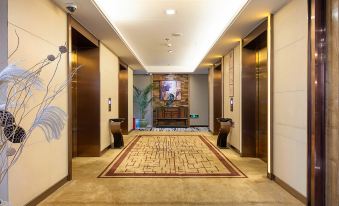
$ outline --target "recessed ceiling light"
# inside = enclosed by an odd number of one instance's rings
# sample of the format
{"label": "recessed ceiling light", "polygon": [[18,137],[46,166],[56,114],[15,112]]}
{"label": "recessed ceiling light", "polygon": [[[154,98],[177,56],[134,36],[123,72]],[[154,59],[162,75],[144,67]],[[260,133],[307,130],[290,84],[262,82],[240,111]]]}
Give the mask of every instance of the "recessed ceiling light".
{"label": "recessed ceiling light", "polygon": [[170,43],[165,44],[168,46],[166,47],[172,47],[172,44]]}
{"label": "recessed ceiling light", "polygon": [[176,14],[176,10],[174,9],[166,9],[165,12],[167,15],[175,15]]}
{"label": "recessed ceiling light", "polygon": [[183,36],[183,33],[172,33],[172,36],[177,37]]}
{"label": "recessed ceiling light", "polygon": [[173,50],[168,50],[168,53],[173,53]]}

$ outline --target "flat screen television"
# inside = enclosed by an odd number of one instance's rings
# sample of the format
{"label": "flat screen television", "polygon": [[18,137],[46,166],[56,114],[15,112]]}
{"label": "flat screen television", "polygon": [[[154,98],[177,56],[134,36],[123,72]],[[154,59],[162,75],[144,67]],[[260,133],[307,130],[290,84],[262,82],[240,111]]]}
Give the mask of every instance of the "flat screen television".
{"label": "flat screen television", "polygon": [[172,97],[172,100],[181,100],[181,81],[167,80],[163,81],[160,81],[160,100],[164,100],[166,101],[171,99]]}

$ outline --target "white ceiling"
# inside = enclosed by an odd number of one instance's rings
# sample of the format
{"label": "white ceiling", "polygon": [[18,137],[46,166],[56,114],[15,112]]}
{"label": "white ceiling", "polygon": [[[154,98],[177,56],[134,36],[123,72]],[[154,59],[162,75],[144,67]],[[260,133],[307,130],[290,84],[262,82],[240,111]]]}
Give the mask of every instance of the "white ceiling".
{"label": "white ceiling", "polygon": [[[148,72],[193,72],[210,49],[241,9],[246,4],[247,0],[137,0],[109,0],[94,0],[98,7],[112,24],[131,49]],[[166,15],[165,9],[176,9],[176,15]],[[178,37],[173,37],[172,33],[180,33],[184,35]],[[167,47],[165,43],[171,43],[173,47]],[[170,50],[174,51],[171,53],[167,52]]]}
{"label": "white ceiling", "polygon": [[[274,13],[284,5],[291,0],[108,0],[52,0],[64,10],[66,3],[73,2],[79,7],[72,16],[117,55],[122,61],[130,66],[135,70],[147,70],[148,72],[173,73],[185,72],[204,73],[210,65],[219,61],[237,42],[251,31],[270,13]],[[167,16],[164,11],[169,8],[176,9],[176,15]],[[181,37],[173,37],[172,33],[183,33]],[[165,38],[169,38],[168,43],[172,44],[171,48],[167,47]],[[167,50],[174,50],[170,55]]]}

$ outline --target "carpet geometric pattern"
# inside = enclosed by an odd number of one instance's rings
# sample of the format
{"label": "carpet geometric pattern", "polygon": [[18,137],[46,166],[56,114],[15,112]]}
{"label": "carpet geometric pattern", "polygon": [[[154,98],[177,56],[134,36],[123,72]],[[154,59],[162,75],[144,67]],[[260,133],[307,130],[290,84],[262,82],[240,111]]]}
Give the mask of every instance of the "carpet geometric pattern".
{"label": "carpet geometric pattern", "polygon": [[246,177],[236,166],[221,153],[221,151],[202,135],[139,135],[132,140],[126,147],[101,174],[99,177],[105,178],[118,177]]}

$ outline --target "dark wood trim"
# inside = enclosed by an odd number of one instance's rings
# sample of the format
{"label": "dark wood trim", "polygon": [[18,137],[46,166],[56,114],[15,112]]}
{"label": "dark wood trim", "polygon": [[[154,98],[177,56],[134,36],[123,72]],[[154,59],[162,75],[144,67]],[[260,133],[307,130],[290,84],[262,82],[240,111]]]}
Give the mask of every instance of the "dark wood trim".
{"label": "dark wood trim", "polygon": [[26,206],[35,206],[39,204],[41,202],[58,189],[65,184],[68,180],[68,176],[66,176],[52,186],[36,197],[26,204]]}
{"label": "dark wood trim", "polygon": [[270,167],[267,172],[267,177],[272,180],[273,169],[274,165],[273,147],[274,139],[274,125],[273,127],[274,121],[274,70],[274,32],[273,34],[274,28],[274,18],[272,14],[271,14],[268,19],[267,30],[268,30],[267,34],[269,35],[268,38],[268,43],[267,47],[269,50],[268,56],[270,71],[270,75],[268,81],[270,81],[270,100],[269,105],[270,103],[270,110],[267,112],[270,112],[270,131],[269,136],[270,144],[268,145],[270,149],[270,153],[268,154],[270,158]]}
{"label": "dark wood trim", "polygon": [[245,47],[255,39],[261,34],[267,30],[267,22],[268,22],[267,18],[262,22],[246,36],[243,40],[243,47]]}
{"label": "dark wood trim", "polygon": [[[72,42],[71,29],[72,31],[71,20],[72,18],[70,14],[67,14],[67,39],[68,53],[67,57],[68,67],[68,72],[67,77],[70,78],[70,74],[72,73],[72,61],[71,63],[72,55]],[[72,117],[68,115],[68,132],[67,130],[68,136],[68,178],[67,176],[68,181],[72,180],[72,144],[73,146],[72,137]],[[68,100],[68,114],[72,114],[72,85],[68,84],[67,90]]]}
{"label": "dark wood trim", "polygon": [[326,41],[327,43],[326,8],[326,0],[308,0],[308,80],[308,139],[307,144],[308,148],[307,152],[308,156],[307,169],[308,169],[307,184],[307,205],[317,206],[326,205],[326,144],[325,140],[326,122],[326,91],[327,49]]}
{"label": "dark wood trim", "polygon": [[297,199],[303,203],[306,204],[307,200],[307,198],[292,187],[282,180],[274,175],[272,175],[273,180],[284,189],[289,193],[292,195]]}
{"label": "dark wood trim", "polygon": [[97,38],[83,27],[81,24],[69,15],[72,18],[69,18],[69,23],[71,26],[72,27],[80,33],[90,41],[98,47],[99,47],[99,42]]}
{"label": "dark wood trim", "polygon": [[218,118],[223,117],[222,110],[223,105],[222,104],[222,86],[223,88],[222,79],[222,67],[221,63],[217,63],[219,64],[216,64],[213,70],[213,119],[214,117],[213,124],[213,133],[214,135],[218,134],[220,127],[220,123],[215,119]]}
{"label": "dark wood trim", "polygon": [[100,152],[100,156],[104,155],[111,147],[111,144],[109,145]]}
{"label": "dark wood trim", "polygon": [[240,150],[235,147],[231,144],[228,144],[229,148],[230,148],[234,151],[240,155],[241,155]]}
{"label": "dark wood trim", "polygon": [[[241,131],[242,137],[241,145],[242,150],[241,152],[243,157],[261,157],[265,162],[269,154],[264,152],[262,153],[259,152],[258,143],[258,137],[257,133],[258,127],[258,117],[258,108],[262,108],[263,104],[258,107],[258,102],[255,101],[258,100],[257,82],[258,83],[256,76],[256,62],[257,64],[256,54],[258,50],[267,47],[268,50],[268,36],[267,32],[268,22],[268,17],[243,40],[242,51],[242,63],[241,86]],[[261,93],[266,103],[268,96],[268,88],[266,92]],[[265,119],[262,123],[267,131],[267,114],[264,115]],[[265,87],[267,86],[269,79],[265,79],[265,81],[260,81],[266,83]],[[268,142],[268,136],[262,138]],[[265,145],[263,148],[267,149],[269,147]],[[269,65],[264,65],[266,72],[267,66]],[[266,64],[268,63],[268,56],[267,58]]]}
{"label": "dark wood trim", "polygon": [[129,122],[128,115],[128,98],[129,100],[128,91],[128,68],[127,66],[122,64],[119,61],[119,65],[118,82],[119,80],[118,87],[118,108],[119,118],[124,118],[124,120],[121,124],[121,130],[123,135],[127,135],[129,131],[128,130],[128,120]]}

